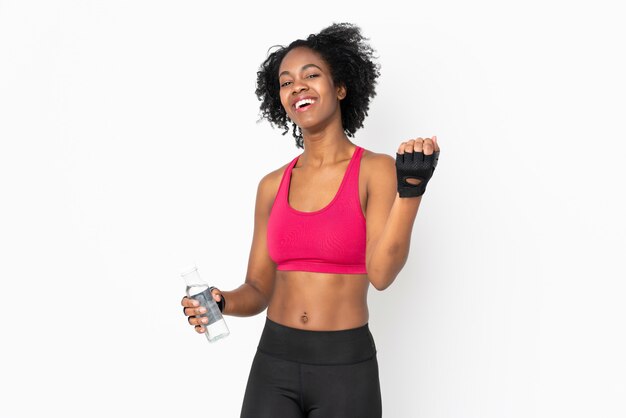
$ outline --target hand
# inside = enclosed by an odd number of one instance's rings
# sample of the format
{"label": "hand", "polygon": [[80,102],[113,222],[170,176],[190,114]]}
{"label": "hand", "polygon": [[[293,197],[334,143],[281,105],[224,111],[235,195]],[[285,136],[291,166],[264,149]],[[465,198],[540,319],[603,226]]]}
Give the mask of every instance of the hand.
{"label": "hand", "polygon": [[438,161],[440,149],[437,143],[436,135],[431,138],[424,139],[420,137],[416,139],[402,142],[397,151],[396,162],[397,180],[399,196],[403,198],[421,196],[425,192],[426,186],[433,174]]}
{"label": "hand", "polygon": [[[184,306],[183,311],[187,318],[188,323],[194,326],[196,332],[201,334],[207,331],[204,325],[208,324],[208,319],[206,316],[206,308],[199,305],[198,301],[185,296],[181,301],[181,305]],[[215,301],[218,302],[222,299],[222,295],[220,289],[214,288],[211,293]]]}

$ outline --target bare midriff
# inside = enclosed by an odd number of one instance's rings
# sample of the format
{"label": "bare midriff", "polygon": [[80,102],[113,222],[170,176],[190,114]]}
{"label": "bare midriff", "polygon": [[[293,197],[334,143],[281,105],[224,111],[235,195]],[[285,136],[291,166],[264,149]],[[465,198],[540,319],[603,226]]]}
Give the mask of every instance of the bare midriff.
{"label": "bare midriff", "polygon": [[326,330],[343,330],[361,327],[367,323],[369,316],[367,304],[367,294],[369,282],[366,274],[335,274],[295,271],[276,271],[274,290],[268,306],[267,316],[270,320],[289,327],[301,329],[321,331]]}

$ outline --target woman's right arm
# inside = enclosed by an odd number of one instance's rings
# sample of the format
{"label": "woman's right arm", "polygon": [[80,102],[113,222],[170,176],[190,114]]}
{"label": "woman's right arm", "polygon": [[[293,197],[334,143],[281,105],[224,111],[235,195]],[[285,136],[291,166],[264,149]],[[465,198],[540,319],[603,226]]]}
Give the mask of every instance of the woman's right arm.
{"label": "woman's right arm", "polygon": [[254,230],[245,282],[236,290],[220,292],[225,296],[226,304],[223,314],[235,316],[253,316],[263,311],[267,308],[273,289],[276,270],[276,266],[269,256],[266,236],[268,219],[278,187],[276,183],[276,171],[265,176],[258,184],[255,208]]}
{"label": "woman's right arm", "polygon": [[[278,170],[265,176],[258,184],[255,207],[254,230],[245,282],[236,289],[229,291],[222,291],[215,288],[212,293],[215,300],[219,301],[223,293],[226,303],[223,314],[234,316],[254,316],[267,308],[273,290],[276,266],[269,256],[266,235],[268,220],[272,205],[279,186],[282,170]],[[200,314],[195,301],[185,297],[181,304],[185,307],[184,311],[186,315],[191,316],[188,321],[200,334],[205,331],[201,317],[196,319],[192,316]]]}

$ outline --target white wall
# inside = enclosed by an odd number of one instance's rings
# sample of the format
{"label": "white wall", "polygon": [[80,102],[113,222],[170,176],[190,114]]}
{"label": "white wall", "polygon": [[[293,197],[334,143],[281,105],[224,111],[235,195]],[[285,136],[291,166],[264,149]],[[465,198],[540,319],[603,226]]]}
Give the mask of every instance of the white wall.
{"label": "white wall", "polygon": [[366,125],[354,142],[372,150],[392,154],[403,139],[437,134],[443,153],[415,224],[410,261],[389,290],[370,292],[370,325],[378,346],[385,417],[434,418],[621,417],[626,416],[626,340],[624,336],[625,246],[624,198],[625,82],[623,18],[607,1],[588,6],[577,2],[448,2],[383,4],[366,8],[362,1],[221,3],[206,1],[12,1],[0,1],[0,319],[2,328],[0,417],[237,416],[264,317],[228,318],[232,336],[212,345],[186,325],[179,304],[184,288],[177,269],[195,259],[204,275],[216,286],[230,290],[243,282],[251,237],[254,196],[259,178],[299,154],[291,138],[258,121],[258,103],[254,93],[256,71],[268,48],[316,32],[334,21],[357,22],[379,53],[383,74]]}

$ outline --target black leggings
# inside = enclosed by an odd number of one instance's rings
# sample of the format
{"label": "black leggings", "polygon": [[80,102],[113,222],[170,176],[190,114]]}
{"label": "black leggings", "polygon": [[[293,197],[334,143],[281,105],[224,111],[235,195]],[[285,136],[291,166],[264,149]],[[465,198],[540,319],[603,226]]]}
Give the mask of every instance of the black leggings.
{"label": "black leggings", "polygon": [[354,329],[335,331],[312,331],[287,327],[267,319],[252,365],[242,407],[241,418],[380,418],[383,414],[375,343],[367,325]]}

